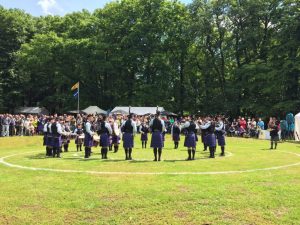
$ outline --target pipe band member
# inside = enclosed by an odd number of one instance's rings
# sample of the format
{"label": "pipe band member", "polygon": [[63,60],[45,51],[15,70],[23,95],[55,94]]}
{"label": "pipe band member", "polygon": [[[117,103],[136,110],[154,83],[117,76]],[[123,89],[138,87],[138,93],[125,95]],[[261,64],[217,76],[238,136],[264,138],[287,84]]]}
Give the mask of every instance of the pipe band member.
{"label": "pipe band member", "polygon": [[172,126],[171,131],[171,135],[174,142],[174,149],[178,149],[180,138],[181,129],[177,121],[175,121]]}
{"label": "pipe band member", "polygon": [[215,131],[216,129],[216,137],[218,141],[218,144],[221,148],[221,154],[219,155],[224,156],[225,156],[225,147],[226,143],[225,140],[225,136],[226,132],[225,131],[225,127],[224,122],[223,122],[221,117],[218,117],[217,120],[218,120],[216,124]]}
{"label": "pipe band member", "polygon": [[153,148],[154,157],[154,161],[160,161],[161,159],[162,149],[164,145],[163,140],[163,131],[165,131],[165,126],[164,121],[160,119],[160,112],[157,110],[156,114],[154,119],[151,120],[149,124],[152,134],[151,142],[151,146],[149,146]]}
{"label": "pipe band member", "polygon": [[271,144],[270,150],[275,149],[277,149],[277,144],[279,140],[279,136],[278,131],[279,133],[278,121],[275,121],[269,125],[270,130]]}
{"label": "pipe band member", "polygon": [[214,122],[212,122],[210,118],[208,118],[205,124],[200,126],[201,129],[207,129],[208,135],[207,133],[206,139],[206,143],[209,148],[210,154],[209,158],[215,158],[216,141],[216,137],[214,133],[215,131],[215,126]]}
{"label": "pipe band member", "polygon": [[78,124],[76,130],[75,128],[74,133],[76,136],[75,141],[77,152],[80,151],[82,151],[82,146],[84,139],[81,137],[85,136],[82,134],[84,133],[82,127],[82,125],[80,124]]}
{"label": "pipe band member", "polygon": [[199,129],[198,125],[194,122],[192,115],[191,117],[188,117],[186,122],[183,126],[183,127],[181,128],[186,129],[187,132],[185,138],[184,146],[187,147],[188,151],[188,156],[187,160],[193,160],[195,159],[196,145],[196,137],[197,129]]}
{"label": "pipe band member", "polygon": [[106,116],[103,116],[101,121],[98,127],[98,128],[97,132],[100,137],[100,141],[101,153],[102,159],[107,159],[108,148],[110,144],[110,135],[112,134],[112,130],[111,126],[106,120]]}
{"label": "pipe band member", "polygon": [[84,126],[84,132],[85,136],[84,140],[85,154],[84,158],[89,158],[91,154],[91,149],[93,145],[93,138],[94,132],[91,124],[93,121],[94,120],[93,115],[89,114],[87,118],[87,121]]}
{"label": "pipe band member", "polygon": [[134,135],[136,134],[137,130],[136,123],[132,120],[133,114],[129,114],[127,120],[123,122],[123,123],[121,126],[121,130],[123,134],[123,145],[125,153],[125,160],[132,160],[132,149],[134,146]]}
{"label": "pipe band member", "polygon": [[142,148],[147,148],[148,135],[149,131],[149,126],[143,121],[140,126],[141,140],[142,144]]}
{"label": "pipe band member", "polygon": [[53,154],[53,159],[56,155],[57,158],[60,158],[60,154],[62,145],[62,138],[61,140],[62,132],[62,127],[60,121],[62,121],[62,119],[60,119],[57,117],[55,122],[51,125],[52,138]]}

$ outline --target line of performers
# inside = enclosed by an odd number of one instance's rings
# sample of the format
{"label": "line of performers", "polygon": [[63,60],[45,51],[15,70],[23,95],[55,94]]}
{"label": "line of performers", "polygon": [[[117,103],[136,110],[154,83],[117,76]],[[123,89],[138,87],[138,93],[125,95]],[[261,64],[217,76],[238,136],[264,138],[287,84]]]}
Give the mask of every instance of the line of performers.
{"label": "line of performers", "polygon": [[[44,127],[44,146],[46,146],[46,156],[53,157],[60,157],[62,149],[67,153],[71,137],[75,139],[75,143],[77,147],[77,151],[82,151],[82,145],[84,146],[85,158],[90,158],[92,151],[92,147],[100,145],[101,149],[101,155],[102,159],[107,159],[108,151],[114,148],[114,152],[118,152],[120,142],[122,137],[125,154],[125,160],[132,160],[132,151],[134,147],[134,137],[137,132],[137,127],[132,114],[130,114],[125,121],[120,124],[116,121],[112,121],[108,122],[106,116],[104,116],[96,121],[93,115],[88,115],[84,126],[78,124],[76,129],[72,132],[62,117],[50,117]],[[195,160],[196,147],[198,140],[197,134],[199,129],[201,129],[201,136],[205,152],[208,148],[210,153],[210,158],[215,158],[217,142],[221,149],[221,156],[225,156],[225,126],[220,116],[215,120],[209,117],[199,122],[195,122],[194,116],[189,116],[183,125],[176,122],[172,125],[171,132],[172,138],[174,142],[174,148],[177,149],[179,145],[181,133],[184,132],[185,134],[184,146],[187,147],[188,156],[187,160]],[[160,117],[160,112],[157,110],[156,116],[148,123],[142,122],[140,128],[142,148],[147,148],[148,134],[151,133],[151,143],[150,147],[153,148],[154,161],[161,161],[162,151],[164,147],[165,136],[166,130],[164,122]]]}

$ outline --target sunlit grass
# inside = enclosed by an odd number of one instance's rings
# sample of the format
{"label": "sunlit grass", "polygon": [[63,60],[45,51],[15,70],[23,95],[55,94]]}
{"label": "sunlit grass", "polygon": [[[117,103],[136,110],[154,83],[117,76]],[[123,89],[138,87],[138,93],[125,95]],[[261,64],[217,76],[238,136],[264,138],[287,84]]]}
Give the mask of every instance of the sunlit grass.
{"label": "sunlit grass", "polygon": [[[0,224],[299,224],[300,218],[300,209],[299,205],[300,193],[300,166],[290,167],[284,169],[237,174],[207,175],[110,175],[67,173],[40,171],[33,171],[10,168],[0,164]],[[76,153],[75,144],[71,144],[69,153],[62,153],[62,159],[45,158],[41,137],[13,137],[0,139],[0,156],[24,153],[5,160],[14,164],[34,167],[102,171],[176,172],[217,171],[256,169],[296,163],[300,161],[300,157],[286,153],[284,151],[300,153],[299,145],[292,143],[283,143],[278,145],[278,151],[269,151],[269,141],[246,139],[227,138],[227,149],[233,155],[224,158],[208,159],[207,154],[202,151],[202,145],[198,143],[196,156],[197,160],[191,162],[183,160],[187,157],[186,149],[182,147],[177,150],[173,150],[173,144],[168,135],[162,162],[153,162],[152,149],[141,149],[140,137],[136,137],[136,145],[133,153],[134,161],[125,161],[122,147],[117,154],[109,153],[109,161],[100,160],[99,148],[94,148],[91,160],[83,160],[83,153]]]}

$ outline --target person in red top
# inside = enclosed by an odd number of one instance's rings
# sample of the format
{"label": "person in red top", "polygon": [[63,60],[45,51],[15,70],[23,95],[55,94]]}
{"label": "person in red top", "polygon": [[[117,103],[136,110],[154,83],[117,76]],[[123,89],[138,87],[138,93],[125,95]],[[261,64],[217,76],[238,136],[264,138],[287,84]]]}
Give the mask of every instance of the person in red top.
{"label": "person in red top", "polygon": [[245,119],[243,117],[239,122],[239,126],[246,130],[247,126],[247,123]]}

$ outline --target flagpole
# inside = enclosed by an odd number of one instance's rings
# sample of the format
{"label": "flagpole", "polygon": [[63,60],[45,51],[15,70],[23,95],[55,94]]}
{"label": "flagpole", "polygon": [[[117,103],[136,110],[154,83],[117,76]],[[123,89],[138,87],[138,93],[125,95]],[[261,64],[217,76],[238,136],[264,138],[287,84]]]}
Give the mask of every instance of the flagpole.
{"label": "flagpole", "polygon": [[78,106],[77,104],[78,114],[79,114],[80,100],[79,101],[80,97],[80,85],[78,81]]}

